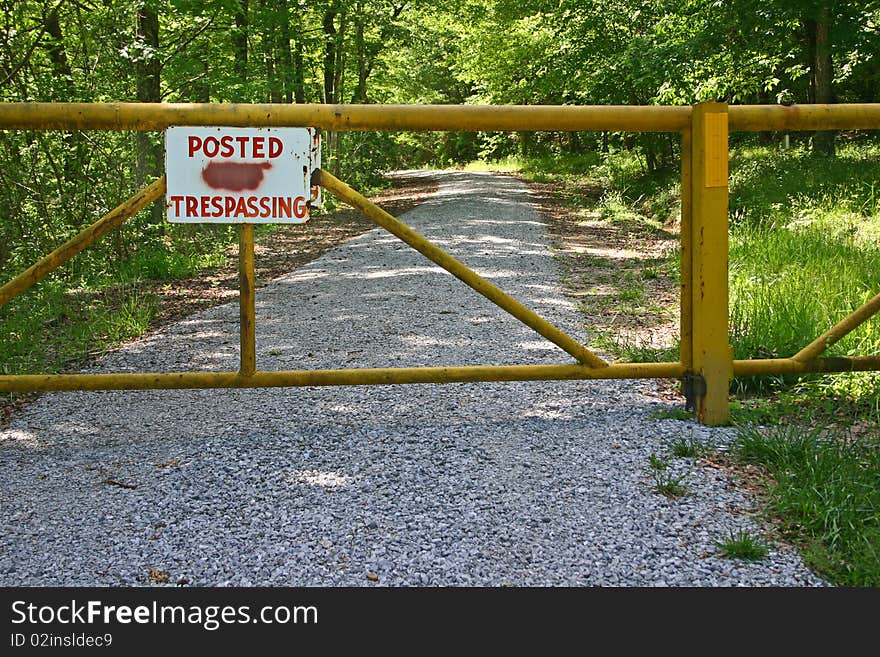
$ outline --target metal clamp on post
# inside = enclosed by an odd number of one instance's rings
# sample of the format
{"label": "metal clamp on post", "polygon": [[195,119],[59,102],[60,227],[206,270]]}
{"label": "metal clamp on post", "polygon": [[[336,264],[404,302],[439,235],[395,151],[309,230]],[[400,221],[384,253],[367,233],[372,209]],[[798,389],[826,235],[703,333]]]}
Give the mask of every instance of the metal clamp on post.
{"label": "metal clamp on post", "polygon": [[682,378],[682,393],[685,398],[685,411],[696,411],[698,399],[706,395],[707,388],[705,379],[700,374],[688,373]]}

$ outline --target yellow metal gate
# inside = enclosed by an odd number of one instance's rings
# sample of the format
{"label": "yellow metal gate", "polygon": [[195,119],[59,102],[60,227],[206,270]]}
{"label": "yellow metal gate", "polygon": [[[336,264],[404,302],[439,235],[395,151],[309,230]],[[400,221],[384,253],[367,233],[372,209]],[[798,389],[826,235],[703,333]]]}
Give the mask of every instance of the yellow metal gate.
{"label": "yellow metal gate", "polygon": [[[728,333],[728,131],[880,129],[880,105],[731,106],[721,103],[705,103],[691,107],[575,106],[458,106],[139,104],[0,104],[0,129],[121,130],[162,130],[170,126],[315,127],[327,130],[593,131],[680,132],[682,143],[682,164],[680,356],[678,362],[609,363],[324,170],[316,170],[313,182],[340,198],[568,353],[577,362],[552,365],[529,365],[258,371],[255,352],[253,224],[240,225],[240,369],[234,372],[0,375],[0,392],[29,391],[310,386],[618,378],[682,378],[700,421],[711,426],[728,422],[728,388],[732,376],[880,370],[880,356],[820,358],[828,348],[880,310],[880,293],[788,359],[733,360]],[[0,307],[166,193],[164,179],[160,178],[0,288]]]}

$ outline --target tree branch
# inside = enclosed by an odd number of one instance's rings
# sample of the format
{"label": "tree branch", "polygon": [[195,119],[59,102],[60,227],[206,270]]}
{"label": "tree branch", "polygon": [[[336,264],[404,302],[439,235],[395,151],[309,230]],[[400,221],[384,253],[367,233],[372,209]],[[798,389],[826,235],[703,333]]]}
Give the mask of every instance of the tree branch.
{"label": "tree branch", "polygon": [[[41,28],[38,34],[20,62],[0,83],[0,87],[4,86],[19,73],[24,66],[29,62],[30,58],[41,40],[47,29],[47,13],[41,14]],[[59,10],[66,0],[60,0],[52,11],[56,12]]]}
{"label": "tree branch", "polygon": [[160,64],[160,70],[164,68],[168,62],[185,48],[209,28],[218,15],[219,13],[219,9],[210,19],[194,33],[189,38],[185,40],[166,57]]}

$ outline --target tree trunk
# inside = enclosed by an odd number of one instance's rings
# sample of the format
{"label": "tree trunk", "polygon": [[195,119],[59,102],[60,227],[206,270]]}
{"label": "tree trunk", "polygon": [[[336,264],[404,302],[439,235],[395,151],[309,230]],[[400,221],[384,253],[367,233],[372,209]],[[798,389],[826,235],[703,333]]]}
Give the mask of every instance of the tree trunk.
{"label": "tree trunk", "polygon": [[278,73],[276,47],[277,49],[277,39],[274,31],[279,27],[268,16],[271,12],[269,0],[260,0],[260,4],[264,14],[262,39],[264,47],[264,62],[266,74],[266,81],[268,88],[268,103],[281,103],[283,98],[283,92]]}
{"label": "tree trunk", "polygon": [[[813,69],[815,84],[815,102],[821,104],[834,102],[833,87],[833,67],[830,36],[832,18],[830,10],[826,4],[819,9],[815,25],[815,59]],[[815,133],[813,141],[814,152],[830,156],[835,156],[835,131],[822,131]]]}
{"label": "tree trunk", "polygon": [[207,103],[211,102],[211,87],[209,81],[209,73],[210,69],[207,56],[204,54],[199,54],[198,59],[202,67],[203,75],[193,86],[193,101],[200,103]]}
{"label": "tree trunk", "polygon": [[335,49],[336,55],[336,61],[334,69],[335,78],[333,84],[336,102],[340,102],[343,96],[342,93],[345,69],[345,58],[344,39],[347,22],[347,15],[343,12],[340,14],[339,27],[335,37],[336,43]]}
{"label": "tree trunk", "polygon": [[659,167],[659,161],[655,141],[650,134],[648,135],[640,135],[643,137],[648,137],[642,141],[645,154],[645,159],[647,170],[650,173],[657,171]]}
{"label": "tree trunk", "polygon": [[51,38],[46,50],[53,66],[53,71],[56,77],[63,80],[62,85],[66,97],[61,100],[68,101],[72,100],[72,72],[66,54],[59,19],[57,7],[50,12],[45,21],[46,32]]}
{"label": "tree trunk", "polygon": [[324,61],[323,60],[324,103],[329,104],[335,104],[336,100],[336,95],[335,82],[337,78],[335,69],[337,61],[337,56],[336,52],[337,42],[336,38],[337,30],[335,25],[336,11],[336,7],[334,3],[324,14],[322,24],[325,38]]}
{"label": "tree trunk", "polygon": [[810,70],[810,74],[808,78],[807,101],[810,105],[816,103],[815,65],[816,59],[816,21],[812,19],[808,19],[803,22],[806,39],[806,58]]}
{"label": "tree trunk", "polygon": [[[338,7],[334,2],[323,15],[322,25],[325,42],[323,68],[323,80],[324,102],[328,104],[335,104],[337,100],[337,85],[340,79],[337,70],[339,61],[338,48],[338,32],[335,22]],[[339,145],[339,131],[329,131],[325,134],[327,147],[327,165],[331,172],[338,176],[340,172],[338,153]]]}
{"label": "tree trunk", "polygon": [[[75,100],[74,93],[73,75],[66,52],[58,14],[57,5],[47,16],[44,23],[45,30],[50,39],[46,47],[46,51],[52,64],[54,76],[62,81],[62,96],[59,100],[69,102]],[[63,138],[65,149],[63,155],[63,168],[65,179],[69,180],[82,165],[83,153],[83,146],[81,133],[75,132],[65,132]]]}
{"label": "tree trunk", "polygon": [[355,28],[355,45],[358,77],[356,89],[353,100],[356,103],[367,103],[366,84],[369,73],[367,65],[367,57],[364,39],[363,9],[361,3],[357,3],[356,7]]}
{"label": "tree trunk", "polygon": [[[235,27],[232,32],[231,36],[234,60],[234,73],[240,84],[245,89],[247,81],[249,18],[248,16],[249,0],[239,0],[239,8],[234,17]],[[234,100],[246,100],[246,89]]]}
{"label": "tree trunk", "polygon": [[[145,4],[139,5],[136,14],[136,39],[140,49],[135,66],[137,101],[156,104],[161,101],[160,83],[161,67],[159,56],[159,21],[157,12]],[[161,174],[162,146],[153,142],[151,135],[139,130],[136,134],[136,179],[139,187]],[[152,207],[152,221],[161,225],[163,218],[163,202],[159,199]]]}
{"label": "tree trunk", "polygon": [[[345,61],[344,38],[347,21],[346,15],[343,10],[340,14],[339,27],[336,36],[336,50],[335,77],[333,84],[335,96],[338,102],[343,96],[343,85],[345,69]],[[335,155],[333,163],[332,173],[337,177],[342,177],[342,172],[341,161],[343,157],[343,143],[345,135],[344,131],[335,131],[332,136],[334,141],[333,148]]]}
{"label": "tree trunk", "polygon": [[526,131],[518,131],[517,135],[519,147],[519,156],[526,159],[532,152],[532,138],[534,133]]}
{"label": "tree trunk", "polygon": [[306,103],[305,96],[304,67],[303,52],[303,46],[301,38],[301,31],[297,35],[296,45],[294,52],[294,99],[296,103],[301,104]]}
{"label": "tree trunk", "polygon": [[290,20],[288,0],[277,0],[278,4],[277,8],[278,14],[281,18],[277,34],[278,38],[277,49],[279,61],[281,84],[286,104],[293,103],[294,95],[294,76],[291,47]]}

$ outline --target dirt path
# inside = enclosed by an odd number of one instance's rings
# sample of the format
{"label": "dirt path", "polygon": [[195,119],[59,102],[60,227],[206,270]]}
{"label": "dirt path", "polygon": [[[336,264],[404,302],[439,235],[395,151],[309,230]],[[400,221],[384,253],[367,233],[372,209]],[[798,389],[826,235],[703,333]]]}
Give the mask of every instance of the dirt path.
{"label": "dirt path", "polygon": [[[596,208],[604,190],[589,184],[568,182],[564,184],[526,182],[547,225],[549,240],[559,267],[566,294],[577,306],[591,335],[591,347],[620,355],[623,361],[641,357],[648,360],[675,360],[677,355],[673,352],[679,333],[679,291],[677,274],[671,260],[678,252],[678,225],[656,226],[632,216],[606,216]],[[684,403],[676,382],[658,381],[654,393],[676,403]]]}
{"label": "dirt path", "polygon": [[[271,280],[290,272],[317,258],[355,236],[374,228],[375,224],[355,210],[344,207],[324,214],[317,214],[305,225],[281,226],[270,232],[258,232],[255,247],[255,262],[257,286],[261,287]],[[229,260],[225,267],[203,271],[196,276],[172,282],[147,282],[142,291],[159,297],[160,303],[152,328],[157,328],[201,310],[236,299],[238,295],[237,243],[228,249]],[[436,192],[437,186],[434,181],[414,177],[396,176],[391,178],[392,186],[371,198],[395,217],[412,209]]]}

